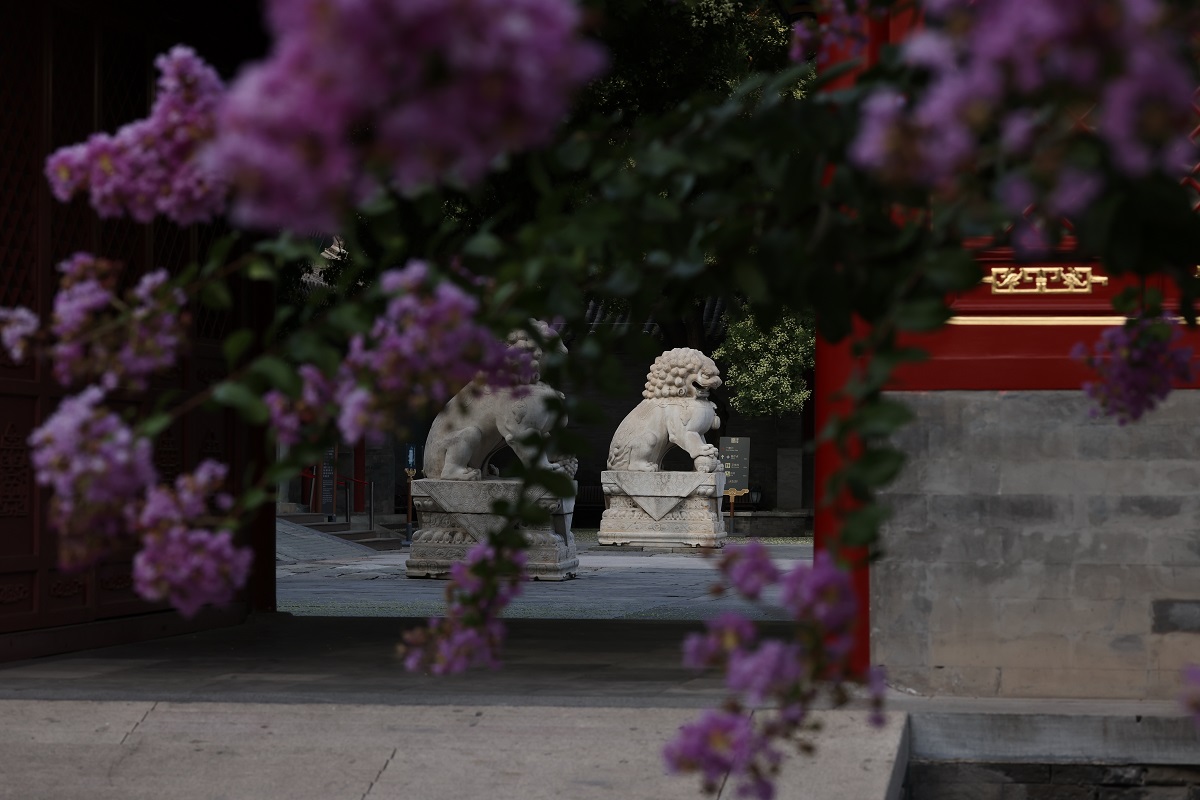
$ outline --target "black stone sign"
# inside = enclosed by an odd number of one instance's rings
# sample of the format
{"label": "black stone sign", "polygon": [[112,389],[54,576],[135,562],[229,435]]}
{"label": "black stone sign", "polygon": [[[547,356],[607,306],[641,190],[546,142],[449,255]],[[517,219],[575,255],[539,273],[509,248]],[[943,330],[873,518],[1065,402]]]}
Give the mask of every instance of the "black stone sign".
{"label": "black stone sign", "polygon": [[337,448],[331,448],[326,451],[322,461],[321,482],[321,513],[332,514],[336,513],[335,488],[335,476],[337,461]]}
{"label": "black stone sign", "polygon": [[726,490],[749,490],[749,463],[750,437],[720,437],[719,456],[724,468],[726,478],[725,485]]}

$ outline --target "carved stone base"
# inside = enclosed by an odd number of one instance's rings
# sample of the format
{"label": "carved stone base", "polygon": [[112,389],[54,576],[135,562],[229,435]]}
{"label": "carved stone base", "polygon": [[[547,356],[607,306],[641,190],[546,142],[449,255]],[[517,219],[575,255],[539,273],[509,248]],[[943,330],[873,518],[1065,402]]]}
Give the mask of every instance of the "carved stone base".
{"label": "carved stone base", "polygon": [[720,500],[725,484],[724,472],[719,470],[712,473],[674,472],[603,471],[601,476],[602,488],[607,500],[607,507],[602,516],[598,540],[601,545],[625,545],[722,547],[727,536],[720,515]]}
{"label": "carved stone base", "polygon": [[[492,504],[498,500],[516,502],[522,482],[512,479],[475,481],[421,479],[412,482],[413,503],[418,516],[419,529],[415,531],[406,570],[407,577],[447,578],[452,563],[464,560],[471,548],[504,523],[504,517],[491,513]],[[561,499],[535,489],[537,502],[551,512],[551,524],[543,529],[522,529],[529,544],[527,570],[531,578],[544,580],[563,580],[575,577],[579,562],[574,538],[570,529],[575,498]]]}

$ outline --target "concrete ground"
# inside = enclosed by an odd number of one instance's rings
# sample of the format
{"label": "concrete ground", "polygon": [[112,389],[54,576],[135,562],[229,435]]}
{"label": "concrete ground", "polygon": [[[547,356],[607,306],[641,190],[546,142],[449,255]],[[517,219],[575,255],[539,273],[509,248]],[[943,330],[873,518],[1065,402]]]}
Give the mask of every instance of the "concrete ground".
{"label": "concrete ground", "polygon": [[[680,667],[679,640],[719,610],[745,606],[707,593],[714,576],[712,564],[699,556],[584,551],[577,581],[529,584],[514,606],[503,670],[443,678],[409,675],[394,652],[403,629],[438,611],[443,582],[402,578],[404,553],[365,553],[338,540],[281,531],[278,602],[288,613],[256,616],[238,627],[0,665],[0,798],[280,798],[437,800],[470,797],[670,800],[701,797],[696,777],[665,775],[660,749],[679,726],[724,698],[719,679]],[[1005,748],[1004,737],[1023,737],[1019,715],[1059,714],[1054,736],[1070,738],[1061,719],[1084,717],[1098,730],[1122,732],[1109,744],[1119,748],[1129,733],[1107,717],[1154,714],[1185,722],[1177,709],[1078,705],[1058,711],[1041,701],[1024,709],[896,697],[884,729],[870,728],[860,704],[824,714],[817,755],[788,758],[779,779],[781,800],[896,800],[914,731],[920,733],[924,757],[971,740],[971,729],[987,733],[994,748]],[[951,715],[937,730],[911,725],[919,716]],[[775,555],[792,561],[808,558],[808,549],[784,546]],[[1013,712],[1007,722],[987,728],[988,709]],[[751,609],[771,627],[770,611]],[[734,798],[734,786],[723,786],[719,797]]]}

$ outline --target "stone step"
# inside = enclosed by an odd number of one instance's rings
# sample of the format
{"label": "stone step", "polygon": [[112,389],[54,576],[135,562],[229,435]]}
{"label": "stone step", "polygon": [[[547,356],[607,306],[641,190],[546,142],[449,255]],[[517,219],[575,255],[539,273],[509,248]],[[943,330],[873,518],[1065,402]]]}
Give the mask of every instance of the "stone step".
{"label": "stone step", "polygon": [[405,548],[405,540],[402,538],[390,537],[379,537],[381,538],[363,539],[357,540],[357,543],[364,545],[378,551],[391,551],[400,550]]}
{"label": "stone step", "polygon": [[351,524],[343,521],[327,522],[323,520],[322,521],[303,523],[305,526],[321,532],[332,533],[338,533],[351,530]]}
{"label": "stone step", "polygon": [[277,514],[277,518],[293,523],[312,527],[316,524],[325,524],[328,518],[326,514],[319,513],[300,512],[300,513]]}
{"label": "stone step", "polygon": [[345,528],[337,531],[331,531],[335,536],[350,541],[360,542],[368,539],[381,538],[381,531],[362,528]]}

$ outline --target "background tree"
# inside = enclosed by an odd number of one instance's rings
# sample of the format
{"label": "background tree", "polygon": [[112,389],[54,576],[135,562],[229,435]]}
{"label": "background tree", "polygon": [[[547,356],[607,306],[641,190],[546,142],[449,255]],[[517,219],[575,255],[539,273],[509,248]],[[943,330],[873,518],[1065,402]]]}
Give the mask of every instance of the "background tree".
{"label": "background tree", "polygon": [[806,378],[814,366],[815,339],[811,317],[786,310],[773,323],[761,324],[751,309],[743,302],[733,314],[727,313],[724,340],[713,352],[713,358],[721,360],[731,407],[738,412],[750,417],[781,416],[800,413],[811,395]]}

